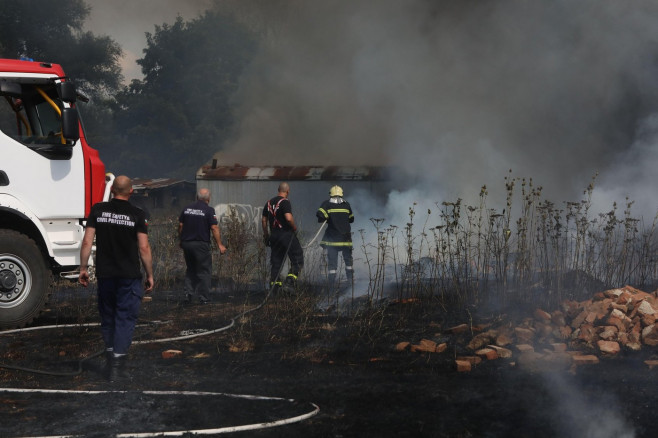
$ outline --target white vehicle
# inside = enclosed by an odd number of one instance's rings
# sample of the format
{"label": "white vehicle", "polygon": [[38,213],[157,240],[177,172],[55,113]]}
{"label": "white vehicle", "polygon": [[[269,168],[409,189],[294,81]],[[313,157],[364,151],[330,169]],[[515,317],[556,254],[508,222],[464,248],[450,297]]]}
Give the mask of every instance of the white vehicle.
{"label": "white vehicle", "polygon": [[30,323],[43,309],[49,298],[52,274],[77,279],[81,243],[84,233],[84,222],[93,204],[108,199],[109,195],[106,173],[97,151],[87,144],[76,106],[76,100],[82,98],[59,65],[32,61],[0,59],[0,328],[20,327]]}

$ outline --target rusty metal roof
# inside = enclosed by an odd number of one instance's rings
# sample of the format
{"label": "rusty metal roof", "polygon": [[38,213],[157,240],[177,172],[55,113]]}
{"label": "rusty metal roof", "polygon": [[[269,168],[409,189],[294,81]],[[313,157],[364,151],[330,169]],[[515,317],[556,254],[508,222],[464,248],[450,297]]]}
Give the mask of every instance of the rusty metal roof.
{"label": "rusty metal roof", "polygon": [[354,180],[373,181],[388,180],[391,168],[387,167],[359,166],[355,167],[343,166],[244,166],[240,164],[226,165],[219,165],[213,164],[202,166],[197,173],[197,180],[273,180],[282,181],[305,180],[309,181],[338,180]]}
{"label": "rusty metal roof", "polygon": [[152,179],[138,178],[133,178],[132,180],[133,190],[138,192],[169,187],[179,185],[195,185],[194,183],[179,179],[167,178],[156,178]]}

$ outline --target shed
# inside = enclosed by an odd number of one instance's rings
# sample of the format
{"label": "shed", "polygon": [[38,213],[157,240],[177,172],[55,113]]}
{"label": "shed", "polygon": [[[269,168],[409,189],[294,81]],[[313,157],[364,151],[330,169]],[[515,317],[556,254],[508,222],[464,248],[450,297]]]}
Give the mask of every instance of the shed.
{"label": "shed", "polygon": [[265,203],[276,194],[279,183],[284,181],[290,184],[290,198],[293,208],[293,214],[301,232],[314,234],[318,227],[318,223],[315,214],[322,201],[327,199],[330,187],[337,184],[343,188],[346,198],[350,203],[355,198],[364,196],[371,200],[385,200],[390,190],[391,167],[358,166],[254,166],[238,164],[219,164],[215,158],[211,163],[201,167],[196,176],[197,188],[208,188],[211,192],[211,204],[215,209],[220,221],[225,220],[230,207],[235,209],[241,219],[252,224],[254,231],[259,232],[262,213]]}
{"label": "shed", "polygon": [[163,213],[168,214],[174,212],[178,214],[183,207],[188,204],[194,202],[196,194],[196,187],[195,183],[179,179],[165,178],[146,179],[142,178],[132,178],[133,194],[130,201],[151,214]]}

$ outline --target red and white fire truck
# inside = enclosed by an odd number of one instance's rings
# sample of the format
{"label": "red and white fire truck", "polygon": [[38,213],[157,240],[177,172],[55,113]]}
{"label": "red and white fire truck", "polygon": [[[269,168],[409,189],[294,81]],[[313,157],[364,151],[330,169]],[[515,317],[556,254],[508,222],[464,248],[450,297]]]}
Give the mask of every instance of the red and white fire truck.
{"label": "red and white fire truck", "polygon": [[80,247],[84,232],[84,222],[92,205],[109,197],[109,179],[97,151],[88,145],[76,106],[76,101],[87,100],[77,90],[59,65],[35,61],[0,59],[0,328],[20,327],[30,323],[42,311],[48,300],[52,282],[52,275],[77,279]]}

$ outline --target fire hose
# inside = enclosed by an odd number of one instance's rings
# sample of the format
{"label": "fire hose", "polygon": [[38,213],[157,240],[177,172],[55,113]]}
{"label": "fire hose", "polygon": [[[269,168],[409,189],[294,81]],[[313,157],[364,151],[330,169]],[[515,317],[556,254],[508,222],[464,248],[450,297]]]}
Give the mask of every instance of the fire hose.
{"label": "fire hose", "polygon": [[[132,345],[180,341],[209,335],[228,330],[235,325],[235,321],[250,313],[262,308],[272,294],[275,285],[271,284],[267,294],[261,303],[252,308],[248,309],[233,317],[227,325],[216,329],[173,337],[148,340],[134,341]],[[73,376],[81,374],[83,370],[83,363],[94,358],[102,355],[106,351],[102,350],[93,354],[78,361],[78,369],[73,372],[58,372],[46,371],[16,366],[0,363],[0,368],[16,370],[37,374],[59,376]],[[82,327],[90,327],[99,326],[99,323],[89,323],[87,324],[75,324],[55,325],[32,327],[1,331],[0,335],[39,330],[43,330],[59,328]],[[307,249],[315,240],[327,222],[323,222],[313,238],[303,249]],[[293,238],[297,236],[296,231],[292,236],[288,244],[284,257],[286,257],[292,244]],[[168,322],[155,321],[148,324],[149,325],[163,324]],[[283,268],[284,264],[283,262],[277,274],[278,278]]]}
{"label": "fire hose", "polygon": [[[177,431],[131,434],[118,434],[117,437],[130,436],[146,437],[163,436],[183,436],[187,434],[216,434],[261,429],[299,422],[316,415],[320,409],[315,403],[309,403],[314,409],[305,414],[280,420],[270,422],[210,429]],[[228,325],[213,330],[167,338],[137,341],[132,344],[143,344],[178,341],[212,334],[227,330],[234,326],[236,320],[263,307],[273,292],[275,284],[272,284],[262,302],[254,307],[246,310],[231,319]],[[106,351],[102,350],[78,361],[78,369],[73,372],[59,372],[45,371],[3,364],[0,363],[0,368],[18,370],[38,374],[43,374],[57,376],[74,376],[82,373],[84,363],[105,353]],[[206,392],[202,393],[185,391],[141,391],[145,394],[209,395],[223,396],[261,400],[286,400],[294,403],[295,399],[288,399],[250,395],[219,393]],[[78,393],[95,394],[123,392],[127,391],[85,391],[47,390],[12,388],[0,388],[0,392],[24,392],[57,393]],[[96,326],[100,323],[83,324],[75,324],[33,327],[0,332],[1,335],[26,331],[67,327]],[[315,240],[326,223],[322,223],[314,237],[303,249],[307,249]],[[294,239],[297,235],[295,231],[292,235],[285,252],[284,259],[287,255]],[[283,262],[277,274],[277,279],[283,268]],[[58,438],[61,436],[50,436],[45,438]]]}

